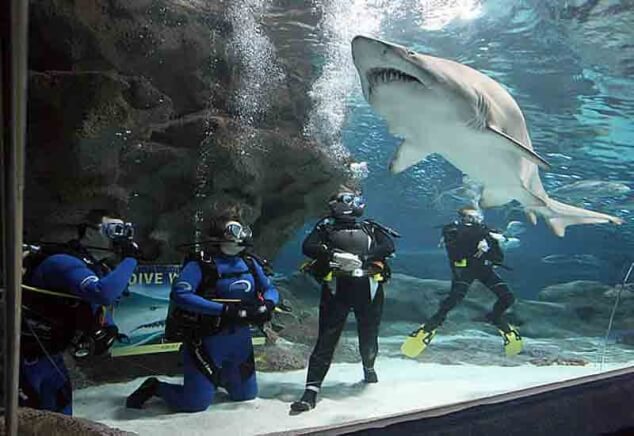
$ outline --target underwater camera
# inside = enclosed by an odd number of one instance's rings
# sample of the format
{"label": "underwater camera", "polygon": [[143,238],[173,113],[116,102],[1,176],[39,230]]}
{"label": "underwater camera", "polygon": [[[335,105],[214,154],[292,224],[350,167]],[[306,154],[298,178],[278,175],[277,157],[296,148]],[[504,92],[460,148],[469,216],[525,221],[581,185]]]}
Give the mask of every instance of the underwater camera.
{"label": "underwater camera", "polygon": [[134,238],[134,227],[132,223],[128,222],[111,222],[107,223],[100,224],[100,231],[106,236],[110,239],[115,240],[130,240]]}
{"label": "underwater camera", "polygon": [[99,356],[105,354],[111,347],[118,336],[118,328],[112,325],[108,325],[90,332],[82,331],[77,331],[71,342],[71,353],[74,358],[79,359],[84,359],[93,356]]}

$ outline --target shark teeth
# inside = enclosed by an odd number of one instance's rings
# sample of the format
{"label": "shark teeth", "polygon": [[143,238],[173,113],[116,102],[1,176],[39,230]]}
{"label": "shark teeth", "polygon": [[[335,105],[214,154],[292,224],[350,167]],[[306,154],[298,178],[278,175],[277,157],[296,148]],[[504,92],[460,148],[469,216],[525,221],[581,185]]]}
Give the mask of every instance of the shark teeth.
{"label": "shark teeth", "polygon": [[420,82],[414,77],[404,73],[398,70],[389,68],[376,68],[370,70],[367,74],[368,81],[371,86],[377,86],[381,84],[385,84],[393,82]]}

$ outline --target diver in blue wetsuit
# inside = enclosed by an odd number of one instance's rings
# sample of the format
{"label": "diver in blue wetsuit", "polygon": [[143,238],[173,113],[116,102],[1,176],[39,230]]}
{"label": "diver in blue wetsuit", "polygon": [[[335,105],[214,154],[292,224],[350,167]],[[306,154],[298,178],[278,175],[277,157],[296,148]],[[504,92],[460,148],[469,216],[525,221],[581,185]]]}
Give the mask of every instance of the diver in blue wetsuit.
{"label": "diver in blue wetsuit", "polygon": [[255,257],[244,253],[244,241],[251,237],[250,230],[239,222],[233,214],[213,220],[210,235],[218,242],[214,248],[190,257],[173,285],[171,295],[171,306],[166,325],[166,338],[181,340],[184,364],[184,385],[177,385],[161,382],[153,377],[147,379],[127,398],[126,406],[130,408],[142,408],[145,402],[153,396],[161,397],[173,410],[187,412],[203,411],[213,402],[216,389],[220,386],[224,387],[233,401],[242,401],[255,398],[257,394],[255,366],[250,325],[261,325],[271,319],[272,313],[279,300],[278,292],[263,271],[263,267]]}
{"label": "diver in blue wetsuit", "polygon": [[[19,396],[20,406],[47,410],[72,415],[72,388],[67,370],[64,364],[63,352],[68,351],[76,358],[105,354],[117,337],[119,332],[112,320],[107,308],[115,302],[126,288],[141,252],[133,239],[133,229],[130,223],[126,223],[105,210],[92,210],[78,229],[78,239],[63,244],[31,246],[24,260],[25,272],[23,278],[23,305]],[[112,271],[106,263],[107,257],[123,260]]]}

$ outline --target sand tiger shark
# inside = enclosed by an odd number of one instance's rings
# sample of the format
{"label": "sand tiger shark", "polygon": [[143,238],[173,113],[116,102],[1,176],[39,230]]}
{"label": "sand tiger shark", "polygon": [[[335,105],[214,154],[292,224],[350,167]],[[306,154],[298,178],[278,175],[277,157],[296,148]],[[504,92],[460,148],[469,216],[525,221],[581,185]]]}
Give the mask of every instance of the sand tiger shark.
{"label": "sand tiger shark", "polygon": [[523,114],[515,100],[498,82],[474,69],[451,60],[417,53],[405,47],[364,36],[356,36],[352,41],[353,60],[359,75],[365,99],[387,122],[391,134],[404,138],[390,162],[390,172],[397,174],[416,164],[430,154],[437,153],[470,177],[483,185],[480,207],[485,208],[500,206],[515,200],[521,203],[530,222],[536,224],[538,215],[543,217],[550,228],[557,235],[563,238],[567,226],[576,224],[623,223],[620,218],[565,204],[550,198],[545,191],[537,168],[549,169],[549,163],[534,151]]}

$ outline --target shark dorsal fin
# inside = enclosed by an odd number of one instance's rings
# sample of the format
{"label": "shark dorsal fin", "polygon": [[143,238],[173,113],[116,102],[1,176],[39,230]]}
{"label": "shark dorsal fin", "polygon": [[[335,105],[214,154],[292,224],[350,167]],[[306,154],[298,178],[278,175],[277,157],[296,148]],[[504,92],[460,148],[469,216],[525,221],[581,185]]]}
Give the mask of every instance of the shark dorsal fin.
{"label": "shark dorsal fin", "polygon": [[520,153],[523,157],[534,163],[543,169],[548,170],[551,168],[550,164],[543,158],[535,152],[519,141],[504,132],[499,128],[491,124],[487,124],[486,128],[490,131],[506,139],[514,146],[516,151]]}

